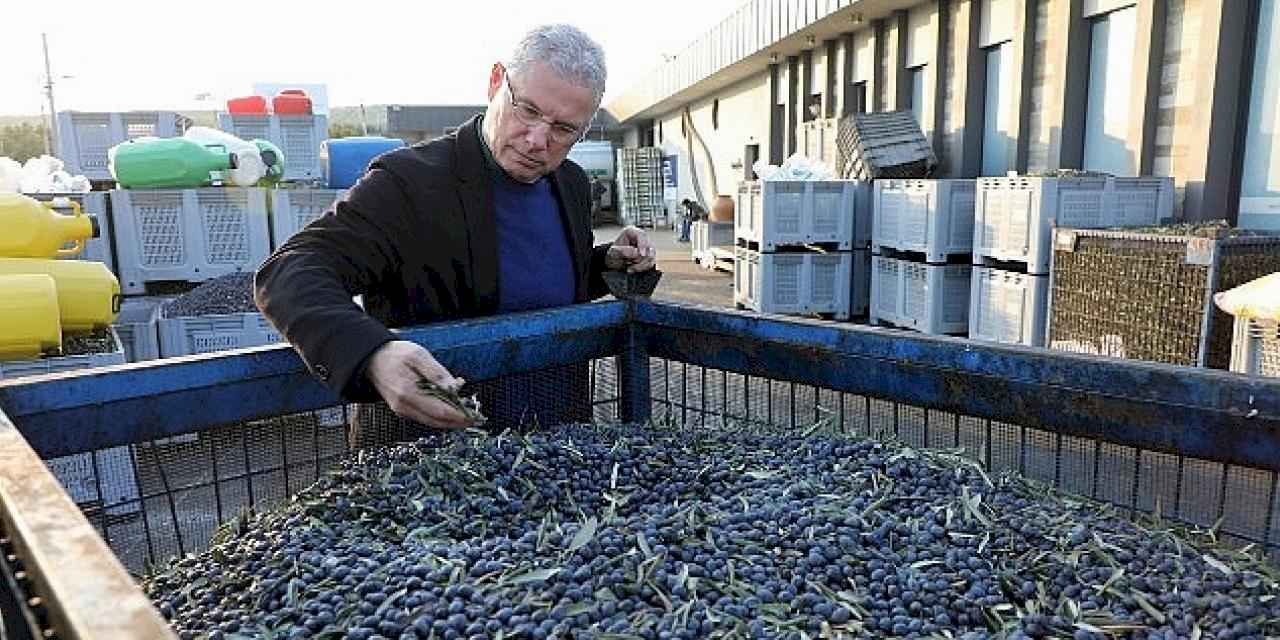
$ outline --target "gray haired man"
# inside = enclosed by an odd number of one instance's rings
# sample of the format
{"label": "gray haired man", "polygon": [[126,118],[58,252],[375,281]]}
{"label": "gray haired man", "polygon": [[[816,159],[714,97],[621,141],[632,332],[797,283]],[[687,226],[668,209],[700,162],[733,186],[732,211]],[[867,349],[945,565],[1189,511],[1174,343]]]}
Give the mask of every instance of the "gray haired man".
{"label": "gray haired man", "polygon": [[[463,384],[420,345],[399,339],[389,328],[588,302],[608,293],[601,273],[607,270],[643,271],[654,267],[654,248],[642,231],[626,227],[614,242],[592,247],[590,186],[585,172],[565,156],[590,127],[605,90],[606,71],[602,47],[571,25],[549,25],[526,33],[507,61],[494,63],[489,77],[487,110],[462,126],[455,134],[380,156],[341,202],[278,249],[256,273],[256,300],[263,312],[297,349],[315,376],[352,402],[383,400],[401,418],[440,429],[470,426],[466,413],[419,390],[420,378],[452,390]],[[489,408],[498,424],[527,420],[538,408],[504,393],[505,406]],[[367,314],[351,301],[362,293]],[[555,417],[538,416],[543,425]]]}

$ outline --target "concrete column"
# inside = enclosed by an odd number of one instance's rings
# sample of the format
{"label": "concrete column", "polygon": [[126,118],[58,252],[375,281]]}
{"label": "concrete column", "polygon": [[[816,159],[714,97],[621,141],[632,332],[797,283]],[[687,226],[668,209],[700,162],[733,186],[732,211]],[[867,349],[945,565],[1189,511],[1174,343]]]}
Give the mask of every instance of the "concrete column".
{"label": "concrete column", "polygon": [[823,105],[822,112],[824,119],[833,117],[838,114],[837,105],[840,94],[838,88],[839,66],[837,56],[837,39],[824,40],[825,58],[825,87],[823,93]]}
{"label": "concrete column", "polygon": [[788,157],[797,151],[798,143],[795,133],[799,123],[798,112],[802,104],[800,97],[800,87],[798,75],[799,71],[799,56],[787,56],[787,79],[789,91],[788,96],[786,128],[786,156]]}
{"label": "concrete column", "polygon": [[909,12],[905,10],[900,10],[895,12],[892,18],[895,27],[894,48],[891,52],[892,69],[888,76],[893,78],[894,85],[893,90],[889,95],[893,96],[893,110],[906,110],[911,103],[912,93],[912,82],[907,68],[908,52]]}
{"label": "concrete column", "polygon": [[1236,166],[1243,153],[1243,142],[1247,121],[1242,112],[1241,97],[1251,74],[1244,66],[1252,57],[1243,44],[1252,41],[1252,32],[1258,28],[1249,3],[1242,0],[1202,0],[1203,15],[1200,34],[1201,59],[1197,61],[1198,79],[1196,107],[1194,113],[1196,125],[1190,147],[1195,151],[1187,166],[1184,218],[1199,221],[1225,217],[1234,223],[1239,213],[1239,187]]}
{"label": "concrete column", "polygon": [[937,8],[937,31],[934,38],[935,48],[933,67],[933,76],[934,82],[931,90],[934,95],[932,112],[933,148],[940,164],[949,169],[949,163],[942,157],[946,148],[945,141],[948,134],[946,130],[946,114],[951,105],[947,104],[947,80],[952,71],[948,66],[949,51],[954,34],[953,30],[951,0],[936,0]]}
{"label": "concrete column", "polygon": [[1152,174],[1155,151],[1155,138],[1161,89],[1164,42],[1167,14],[1167,2],[1163,0],[1140,0],[1137,6],[1137,40],[1135,44],[1134,67],[1134,84],[1130,112],[1129,133],[1133,147],[1138,151],[1137,174],[1141,176]]}
{"label": "concrete column", "polygon": [[[981,24],[980,0],[961,0],[955,3],[950,20],[952,36],[957,41],[965,44],[957,50],[954,62],[955,68],[947,71],[953,75],[955,84],[954,93],[960,99],[947,106],[957,111],[950,117],[953,131],[960,132],[957,136],[959,149],[952,152],[953,162],[949,169],[952,177],[975,177],[981,172],[983,132],[985,105],[986,59],[979,47]],[[956,43],[947,43],[953,47]]]}
{"label": "concrete column", "polygon": [[871,111],[878,112],[889,110],[889,106],[881,89],[885,86],[887,79],[886,66],[885,61],[888,49],[886,40],[887,36],[887,26],[884,19],[872,22],[874,44],[873,79],[872,86],[867,89],[871,92]]}
{"label": "concrete column", "polygon": [[[1035,82],[1033,70],[1034,64],[1036,33],[1036,0],[1015,0],[1015,30],[1013,44],[1014,57],[1013,64],[1019,71],[1019,81],[1013,85],[1013,102],[1016,106],[1017,115],[1013,129],[1010,134],[1016,141],[1016,156],[1014,165],[1017,172],[1023,173],[1027,172],[1030,146],[1030,117],[1032,109],[1031,99]],[[985,83],[985,64],[981,71],[971,69],[971,74],[981,73]]]}
{"label": "concrete column", "polygon": [[1054,60],[1065,72],[1062,91],[1062,109],[1054,120],[1062,128],[1056,164],[1051,161],[1052,168],[1081,168],[1083,163],[1085,128],[1088,104],[1089,66],[1091,47],[1090,23],[1083,17],[1083,0],[1060,1],[1055,4],[1054,11],[1068,11],[1066,18],[1067,30],[1063,56]]}
{"label": "concrete column", "polygon": [[801,52],[801,79],[802,89],[801,100],[799,101],[801,117],[801,122],[807,122],[814,119],[808,108],[812,96],[814,92],[814,71],[813,50],[809,49]]}
{"label": "concrete column", "polygon": [[769,115],[770,119],[769,128],[768,163],[780,166],[785,157],[784,151],[786,143],[785,128],[785,106],[780,107],[779,103],[782,91],[781,69],[777,63],[771,63],[769,67],[770,80],[769,95]]}
{"label": "concrete column", "polygon": [[843,54],[840,77],[840,93],[841,98],[839,114],[843,116],[848,115],[853,112],[854,101],[853,88],[855,47],[854,34],[850,32],[843,35],[841,39]]}

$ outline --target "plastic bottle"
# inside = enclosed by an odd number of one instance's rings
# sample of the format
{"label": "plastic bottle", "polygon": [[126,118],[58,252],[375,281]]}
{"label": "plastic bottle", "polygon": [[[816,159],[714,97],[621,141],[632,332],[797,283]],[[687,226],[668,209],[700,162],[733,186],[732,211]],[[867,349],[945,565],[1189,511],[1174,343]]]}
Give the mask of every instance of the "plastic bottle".
{"label": "plastic bottle", "polygon": [[223,173],[224,181],[233,186],[249,187],[257,184],[267,173],[267,168],[261,157],[258,146],[227,132],[202,126],[192,126],[182,137],[209,148],[223,147],[236,156],[237,166]]}
{"label": "plastic bottle", "polygon": [[56,284],[53,278],[44,274],[0,275],[0,361],[33,359],[42,355],[60,352],[62,340]]}
{"label": "plastic bottle", "polygon": [[57,303],[62,332],[69,334],[78,333],[89,333],[111,325],[119,313],[121,298],[119,281],[101,262],[87,261],[20,258],[0,258],[0,276],[37,274],[51,277],[56,284]]}
{"label": "plastic bottle", "polygon": [[220,180],[225,172],[238,166],[236,155],[223,146],[207,147],[187,138],[140,138],[116,145],[108,151],[108,162],[111,173],[122,188],[190,188],[210,185],[216,180]]}
{"label": "plastic bottle", "polygon": [[[72,208],[73,215],[56,213],[53,202],[42,202],[17,193],[0,192],[0,251],[0,257],[35,258],[72,257],[83,251],[85,240],[99,236],[100,231],[97,219],[82,212],[79,204],[71,200],[65,203]],[[74,247],[66,248],[67,243],[74,243]]]}

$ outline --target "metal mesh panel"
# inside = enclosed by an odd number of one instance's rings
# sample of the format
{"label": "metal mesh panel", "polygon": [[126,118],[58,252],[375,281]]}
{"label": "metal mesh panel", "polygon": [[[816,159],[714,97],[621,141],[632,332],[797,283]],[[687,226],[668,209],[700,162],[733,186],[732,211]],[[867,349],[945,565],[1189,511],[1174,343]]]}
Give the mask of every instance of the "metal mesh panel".
{"label": "metal mesh panel", "polygon": [[1144,450],[1061,434],[1031,425],[1008,424],[778,380],[737,374],[665,359],[650,358],[653,418],[709,427],[753,425],[802,432],[819,425],[832,426],[839,432],[859,437],[891,437],[909,446],[959,450],[994,472],[1013,472],[1068,492],[1115,505],[1122,513],[1151,515],[1206,530],[1215,526],[1220,539],[1231,543],[1260,545],[1275,559],[1280,547],[1280,501],[1276,489],[1280,479],[1275,473]]}

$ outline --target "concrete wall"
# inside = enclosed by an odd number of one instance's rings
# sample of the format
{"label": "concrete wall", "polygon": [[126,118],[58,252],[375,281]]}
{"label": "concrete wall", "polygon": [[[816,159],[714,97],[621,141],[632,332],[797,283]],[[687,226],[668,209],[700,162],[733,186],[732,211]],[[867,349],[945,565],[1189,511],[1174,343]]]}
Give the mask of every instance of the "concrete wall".
{"label": "concrete wall", "polygon": [[1195,134],[1195,112],[1198,83],[1201,72],[1197,64],[1200,58],[1201,0],[1167,0],[1164,41],[1160,64],[1160,90],[1157,109],[1152,171],[1156,175],[1175,177],[1178,193],[1175,199],[1175,214],[1181,216],[1188,170],[1193,157],[1191,145]]}

